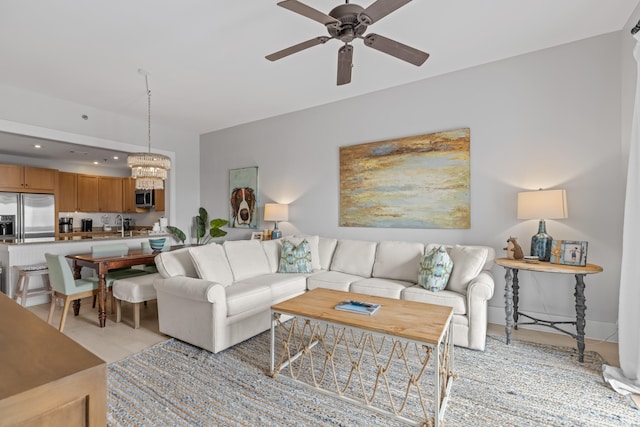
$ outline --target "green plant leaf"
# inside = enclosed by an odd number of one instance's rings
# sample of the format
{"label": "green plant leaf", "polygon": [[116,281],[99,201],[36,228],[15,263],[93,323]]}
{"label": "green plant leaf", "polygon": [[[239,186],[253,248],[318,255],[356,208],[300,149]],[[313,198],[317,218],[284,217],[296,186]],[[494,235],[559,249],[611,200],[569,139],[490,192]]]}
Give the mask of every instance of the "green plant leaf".
{"label": "green plant leaf", "polygon": [[199,209],[199,216],[205,224],[208,222],[208,213],[205,208],[201,207]]}
{"label": "green plant leaf", "polygon": [[186,236],[184,232],[178,228],[174,226],[167,226],[167,230],[184,244],[185,240],[186,240]]}
{"label": "green plant leaf", "polygon": [[200,239],[205,236],[206,230],[206,224],[202,219],[200,216],[196,216],[196,236],[197,244],[201,243],[200,242]]}
{"label": "green plant leaf", "polygon": [[215,228],[219,228],[224,226],[228,224],[228,221],[220,218],[218,218],[210,221],[210,226],[212,229]]}
{"label": "green plant leaf", "polygon": [[211,237],[213,238],[222,237],[228,234],[227,233],[227,232],[218,228],[211,228],[209,232]]}

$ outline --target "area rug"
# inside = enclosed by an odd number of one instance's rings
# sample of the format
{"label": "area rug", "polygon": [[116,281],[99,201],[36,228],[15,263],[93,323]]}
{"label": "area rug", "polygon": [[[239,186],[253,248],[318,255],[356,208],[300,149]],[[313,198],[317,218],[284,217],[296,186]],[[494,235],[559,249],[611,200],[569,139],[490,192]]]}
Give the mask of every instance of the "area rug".
{"label": "area rug", "polygon": [[[388,426],[405,425],[395,420],[292,382],[280,376],[274,379],[266,375],[269,364],[269,333],[267,332],[215,355],[174,339],[169,340],[108,366],[108,426]],[[503,337],[488,337],[486,350],[481,352],[455,347],[455,379],[443,422],[448,426],[640,426],[640,413],[604,383],[601,372],[602,360],[598,353],[585,352],[585,363],[578,363],[575,350],[515,341],[506,346]]]}

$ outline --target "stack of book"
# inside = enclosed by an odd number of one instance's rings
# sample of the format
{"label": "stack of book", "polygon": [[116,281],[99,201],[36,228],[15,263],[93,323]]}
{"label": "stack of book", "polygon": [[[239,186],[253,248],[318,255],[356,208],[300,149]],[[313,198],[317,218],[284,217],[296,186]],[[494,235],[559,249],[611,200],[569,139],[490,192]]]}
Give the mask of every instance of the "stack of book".
{"label": "stack of book", "polygon": [[365,302],[350,300],[346,300],[336,305],[335,309],[356,313],[361,314],[373,315],[380,307],[380,304],[377,304]]}

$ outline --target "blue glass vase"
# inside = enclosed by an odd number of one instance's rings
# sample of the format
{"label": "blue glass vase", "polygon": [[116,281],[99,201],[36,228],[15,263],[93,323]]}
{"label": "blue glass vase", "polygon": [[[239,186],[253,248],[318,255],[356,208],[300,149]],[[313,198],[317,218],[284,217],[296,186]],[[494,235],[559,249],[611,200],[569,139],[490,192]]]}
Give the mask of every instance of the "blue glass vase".
{"label": "blue glass vase", "polygon": [[550,262],[550,259],[552,242],[553,238],[548,234],[546,232],[546,225],[544,220],[540,220],[539,225],[538,233],[532,237],[531,244],[531,250],[530,252],[532,256],[537,256],[540,261]]}

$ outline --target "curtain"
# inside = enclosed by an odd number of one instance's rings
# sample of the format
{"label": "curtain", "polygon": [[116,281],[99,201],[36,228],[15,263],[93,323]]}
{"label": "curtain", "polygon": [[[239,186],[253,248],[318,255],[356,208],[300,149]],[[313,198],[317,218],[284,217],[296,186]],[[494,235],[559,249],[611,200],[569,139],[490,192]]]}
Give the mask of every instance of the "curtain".
{"label": "curtain", "polygon": [[640,394],[640,265],[637,245],[640,239],[640,172],[640,32],[633,35],[637,42],[633,52],[637,65],[637,76],[635,100],[632,121],[624,215],[619,301],[618,325],[619,353],[620,368],[604,365],[603,372],[605,380],[618,392],[624,395],[635,394]]}

